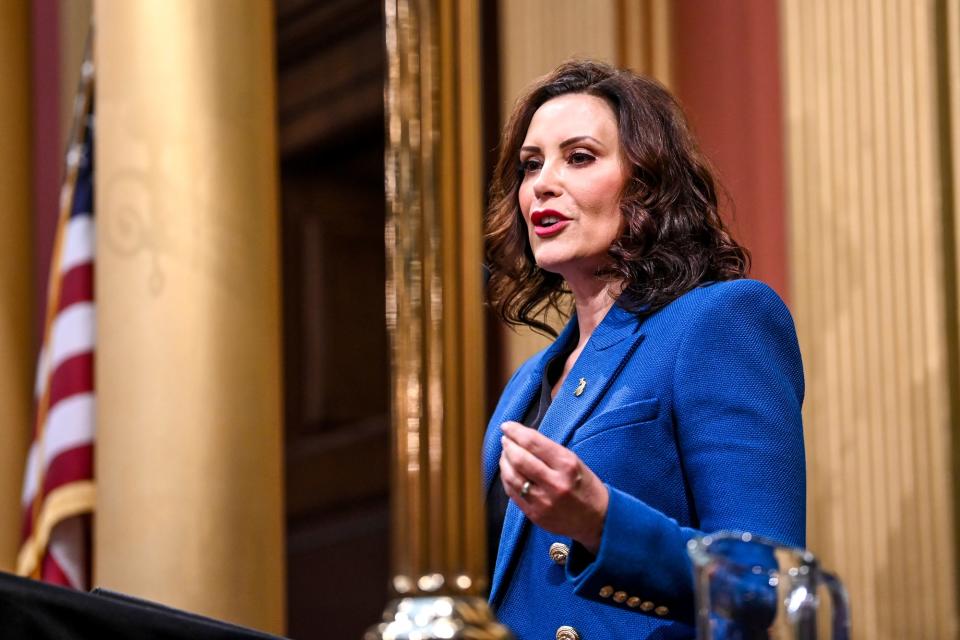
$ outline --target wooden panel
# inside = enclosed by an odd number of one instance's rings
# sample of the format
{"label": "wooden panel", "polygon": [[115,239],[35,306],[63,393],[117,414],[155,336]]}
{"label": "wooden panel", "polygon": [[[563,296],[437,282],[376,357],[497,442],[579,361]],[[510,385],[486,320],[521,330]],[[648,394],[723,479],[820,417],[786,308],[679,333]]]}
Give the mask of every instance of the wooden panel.
{"label": "wooden panel", "polygon": [[871,1],[845,2],[782,0],[786,97],[791,267],[795,314],[807,371],[805,414],[808,461],[809,546],[844,579],[851,594],[855,638],[947,638],[956,636],[955,558],[950,447],[952,417],[948,381],[955,378],[946,323],[952,298],[943,239],[949,214],[941,197],[945,180],[936,82],[934,2]]}
{"label": "wooden panel", "polygon": [[289,637],[300,639],[322,638],[351,640],[363,637],[364,630],[382,617],[384,584],[388,581],[389,545],[389,504],[385,501],[358,505],[336,516],[325,516],[291,533],[288,539],[289,583],[298,587],[290,590],[288,598],[291,615],[288,631]]}
{"label": "wooden panel", "polygon": [[350,136],[376,130],[383,117],[384,44],[381,6],[379,2],[368,0],[330,0],[320,3],[301,0],[278,0],[276,8],[279,76],[278,105],[279,141],[282,158],[287,158],[310,151],[319,144],[329,144],[334,141],[348,141]]}
{"label": "wooden panel", "polygon": [[278,63],[278,135],[281,149],[282,231],[283,240],[286,506],[289,634],[293,637],[361,637],[363,630],[380,618],[388,584],[390,436],[388,414],[389,365],[385,319],[384,197],[383,148],[384,133],[383,80],[385,71],[382,3],[378,0],[276,0]]}

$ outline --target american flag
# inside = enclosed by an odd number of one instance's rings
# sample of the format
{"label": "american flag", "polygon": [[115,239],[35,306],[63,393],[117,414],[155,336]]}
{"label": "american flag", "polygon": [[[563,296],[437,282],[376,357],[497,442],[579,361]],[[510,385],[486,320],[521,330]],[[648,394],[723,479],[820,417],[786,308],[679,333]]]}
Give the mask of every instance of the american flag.
{"label": "american flag", "polygon": [[48,282],[46,320],[36,379],[36,413],[33,438],[28,456],[22,496],[23,522],[22,545],[18,559],[18,573],[65,586],[86,590],[89,586],[91,515],[94,507],[93,454],[95,425],[94,368],[95,312],[93,292],[94,244],[93,193],[93,139],[94,123],[92,106],[93,68],[89,54],[84,64],[74,118],[74,127],[66,163],[66,175],[61,194],[61,207]]}

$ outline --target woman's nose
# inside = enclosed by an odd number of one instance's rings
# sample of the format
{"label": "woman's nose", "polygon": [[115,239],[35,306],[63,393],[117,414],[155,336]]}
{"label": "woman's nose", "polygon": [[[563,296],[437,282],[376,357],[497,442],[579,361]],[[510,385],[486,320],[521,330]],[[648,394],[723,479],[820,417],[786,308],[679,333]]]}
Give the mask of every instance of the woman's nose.
{"label": "woman's nose", "polygon": [[556,162],[545,162],[537,174],[533,187],[535,197],[539,200],[549,197],[559,195],[562,190],[560,182],[559,170]]}

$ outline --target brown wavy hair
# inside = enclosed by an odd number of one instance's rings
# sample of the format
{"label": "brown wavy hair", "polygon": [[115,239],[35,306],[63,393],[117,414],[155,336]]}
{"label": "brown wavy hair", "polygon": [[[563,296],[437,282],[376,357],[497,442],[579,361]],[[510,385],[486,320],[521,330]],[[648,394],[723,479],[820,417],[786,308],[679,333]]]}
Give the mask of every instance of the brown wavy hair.
{"label": "brown wavy hair", "polygon": [[518,193],[523,174],[518,154],[535,111],[548,100],[566,94],[582,93],[604,99],[616,114],[622,155],[630,171],[619,205],[626,222],[622,234],[608,249],[610,261],[596,276],[624,284],[617,303],[640,316],[652,313],[703,282],[743,278],[749,270],[749,253],[732,238],[718,212],[717,181],[690,131],[681,108],[669,92],[655,80],[596,61],[571,60],[531,86],[517,102],[501,137],[498,160],[491,180],[486,237],[489,301],[496,314],[510,325],[527,325],[538,331],[556,336],[554,329],[536,317],[551,309],[565,316],[563,301],[568,291],[561,276],[538,268],[529,244],[526,226],[519,207]]}

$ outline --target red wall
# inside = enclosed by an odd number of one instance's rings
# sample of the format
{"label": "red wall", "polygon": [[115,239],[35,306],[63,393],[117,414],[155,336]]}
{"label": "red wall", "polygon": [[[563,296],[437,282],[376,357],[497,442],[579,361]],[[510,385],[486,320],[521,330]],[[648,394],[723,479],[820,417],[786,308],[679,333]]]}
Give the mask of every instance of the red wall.
{"label": "red wall", "polygon": [[36,336],[43,337],[48,275],[59,210],[59,199],[64,151],[61,147],[60,116],[60,50],[59,5],[57,0],[33,0],[31,7],[31,39],[33,146],[33,196],[35,220],[35,260],[36,296],[35,300]]}
{"label": "red wall", "polygon": [[674,3],[674,70],[675,90],[684,106],[705,151],[717,169],[722,183],[732,198],[735,207],[722,206],[736,238],[751,251],[753,259],[752,276],[768,283],[787,301],[788,297],[788,260],[786,248],[785,168],[781,99],[778,4],[770,0],[680,0]]}

